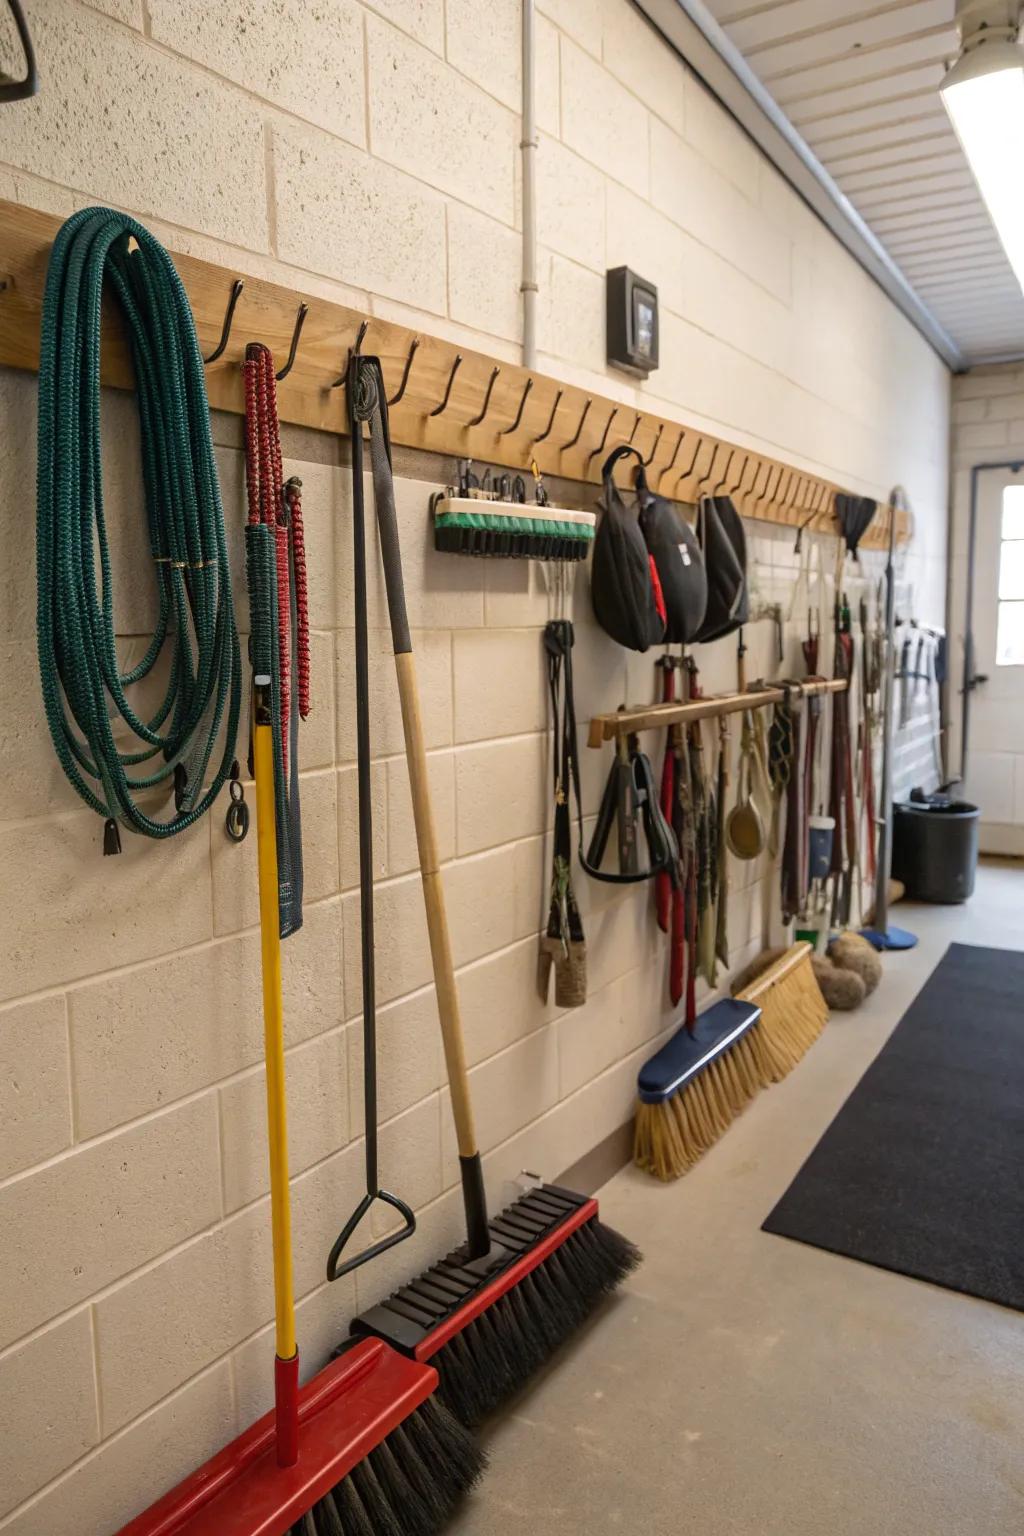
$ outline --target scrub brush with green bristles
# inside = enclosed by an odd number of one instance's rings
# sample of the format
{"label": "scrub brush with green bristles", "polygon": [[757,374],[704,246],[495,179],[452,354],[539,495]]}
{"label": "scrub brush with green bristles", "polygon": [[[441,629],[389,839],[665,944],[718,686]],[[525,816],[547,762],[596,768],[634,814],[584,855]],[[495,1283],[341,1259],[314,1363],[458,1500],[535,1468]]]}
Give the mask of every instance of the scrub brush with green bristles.
{"label": "scrub brush with green bristles", "polygon": [[435,548],[442,552],[487,557],[570,561],[584,560],[594,539],[597,514],[538,504],[504,501],[477,496],[442,494],[435,495],[432,502]]}

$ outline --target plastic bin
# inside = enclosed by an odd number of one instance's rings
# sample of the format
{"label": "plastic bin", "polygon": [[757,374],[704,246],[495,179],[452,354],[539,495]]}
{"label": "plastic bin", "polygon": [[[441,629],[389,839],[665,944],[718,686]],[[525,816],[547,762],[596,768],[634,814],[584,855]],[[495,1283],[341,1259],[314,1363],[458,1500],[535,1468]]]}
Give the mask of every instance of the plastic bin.
{"label": "plastic bin", "polygon": [[963,903],[973,894],[979,850],[979,809],[975,805],[943,795],[918,795],[907,802],[895,804],[894,812],[892,875],[905,884],[908,897],[924,901],[943,904]]}

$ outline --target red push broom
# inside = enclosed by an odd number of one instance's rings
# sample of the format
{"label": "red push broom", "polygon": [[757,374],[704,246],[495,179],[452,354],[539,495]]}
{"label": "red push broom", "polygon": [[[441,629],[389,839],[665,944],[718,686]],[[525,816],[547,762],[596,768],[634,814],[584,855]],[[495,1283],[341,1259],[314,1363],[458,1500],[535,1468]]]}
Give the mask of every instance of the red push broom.
{"label": "red push broom", "polygon": [[[377,1339],[359,1340],[300,1389],[295,1322],[287,1145],[280,929],[294,921],[291,865],[279,885],[277,824],[279,804],[288,803],[278,778],[283,757],[281,734],[281,651],[276,649],[279,566],[273,527],[259,519],[247,529],[247,560],[252,608],[251,652],[255,670],[252,737],[256,801],[276,1333],[275,1407],[185,1481],[121,1530],[120,1536],[384,1536],[433,1536],[457,1499],[478,1477],[485,1459],[464,1429],[433,1397],[439,1378],[431,1367],[404,1357]],[[364,1261],[396,1239],[389,1239],[360,1256]],[[294,626],[295,595],[293,574],[290,601]]]}
{"label": "red push broom", "polygon": [[[384,1340],[411,1360],[434,1365],[440,1376],[440,1399],[466,1424],[476,1423],[516,1390],[623,1280],[641,1259],[634,1245],[599,1220],[597,1200],[552,1185],[537,1186],[489,1222],[470,1094],[461,1023],[430,797],[423,735],[403,581],[384,385],[379,359],[353,355],[347,388],[352,438],[353,503],[358,521],[363,500],[363,423],[369,421],[373,487],[390,618],[435,985],[459,1152],[468,1241],[432,1268],[354,1320],[351,1331],[359,1338]],[[334,1279],[335,1249],[327,1276]]]}

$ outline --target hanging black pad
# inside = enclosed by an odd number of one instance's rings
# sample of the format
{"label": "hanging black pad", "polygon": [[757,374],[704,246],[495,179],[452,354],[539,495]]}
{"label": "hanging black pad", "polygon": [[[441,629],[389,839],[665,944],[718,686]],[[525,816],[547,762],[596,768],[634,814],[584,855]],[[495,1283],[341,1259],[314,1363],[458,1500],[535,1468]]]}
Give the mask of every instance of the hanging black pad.
{"label": "hanging black pad", "polygon": [[703,643],[727,636],[746,624],[749,618],[749,595],[746,576],[747,562],[746,539],[742,520],[729,496],[702,498],[699,524],[707,584],[707,604],[703,623],[693,639]]}
{"label": "hanging black pad", "polygon": [[603,629],[622,646],[642,652],[665,639],[666,625],[658,604],[648,549],[635,511],[626,507],[613,480],[614,465],[623,455],[637,452],[623,445],[610,454],[603,468],[604,492],[604,512],[599,522],[594,543],[591,577],[592,600],[595,617]]}
{"label": "hanging black pad", "polygon": [[856,557],[860,541],[873,519],[877,510],[877,501],[868,497],[860,497],[838,492],[835,497],[835,513],[849,553]]}
{"label": "hanging black pad", "polygon": [[696,637],[704,620],[708,596],[708,582],[703,559],[696,536],[680,510],[667,500],[652,493],[647,487],[642,468],[637,470],[639,525],[649,554],[654,560],[661,586],[666,616],[665,642],[686,644]]}

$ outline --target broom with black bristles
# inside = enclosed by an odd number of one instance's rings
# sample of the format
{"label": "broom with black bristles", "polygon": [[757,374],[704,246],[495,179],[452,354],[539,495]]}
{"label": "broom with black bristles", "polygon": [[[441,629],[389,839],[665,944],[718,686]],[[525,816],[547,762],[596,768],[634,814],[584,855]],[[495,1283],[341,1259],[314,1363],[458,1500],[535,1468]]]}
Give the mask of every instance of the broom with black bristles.
{"label": "broom with black bristles", "polygon": [[[274,1408],[121,1531],[120,1536],[411,1536],[434,1536],[459,1497],[480,1476],[486,1458],[464,1429],[434,1398],[439,1375],[426,1364],[404,1358],[379,1339],[358,1339],[301,1388],[295,1327],[281,972],[281,931],[294,931],[290,878],[278,882],[278,808],[284,797],[281,700],[282,658],[289,653],[293,687],[297,686],[296,648],[280,644],[286,629],[295,642],[295,568],[290,560],[289,614],[278,625],[278,547],[271,521],[257,518],[245,532],[252,618],[253,706],[253,774],[255,778],[263,996],[275,1312]],[[263,382],[262,423],[272,428],[273,361],[268,352],[252,360]],[[274,511],[282,489],[273,484],[266,494]]]}
{"label": "broom with black bristles", "polygon": [[[458,1145],[467,1232],[466,1243],[384,1301],[355,1318],[351,1326],[355,1336],[381,1338],[410,1358],[433,1365],[440,1375],[439,1397],[466,1424],[476,1423],[518,1389],[640,1261],[637,1248],[599,1220],[597,1200],[554,1186],[538,1185],[490,1221],[474,1124],[458,1001],[429,790],[422,726],[404,592],[384,388],[379,359],[355,355],[350,368],[348,394],[353,440],[353,499],[362,499],[361,444],[362,422],[369,421],[374,495],[392,633],[434,977]],[[334,1279],[335,1254],[327,1273]]]}

